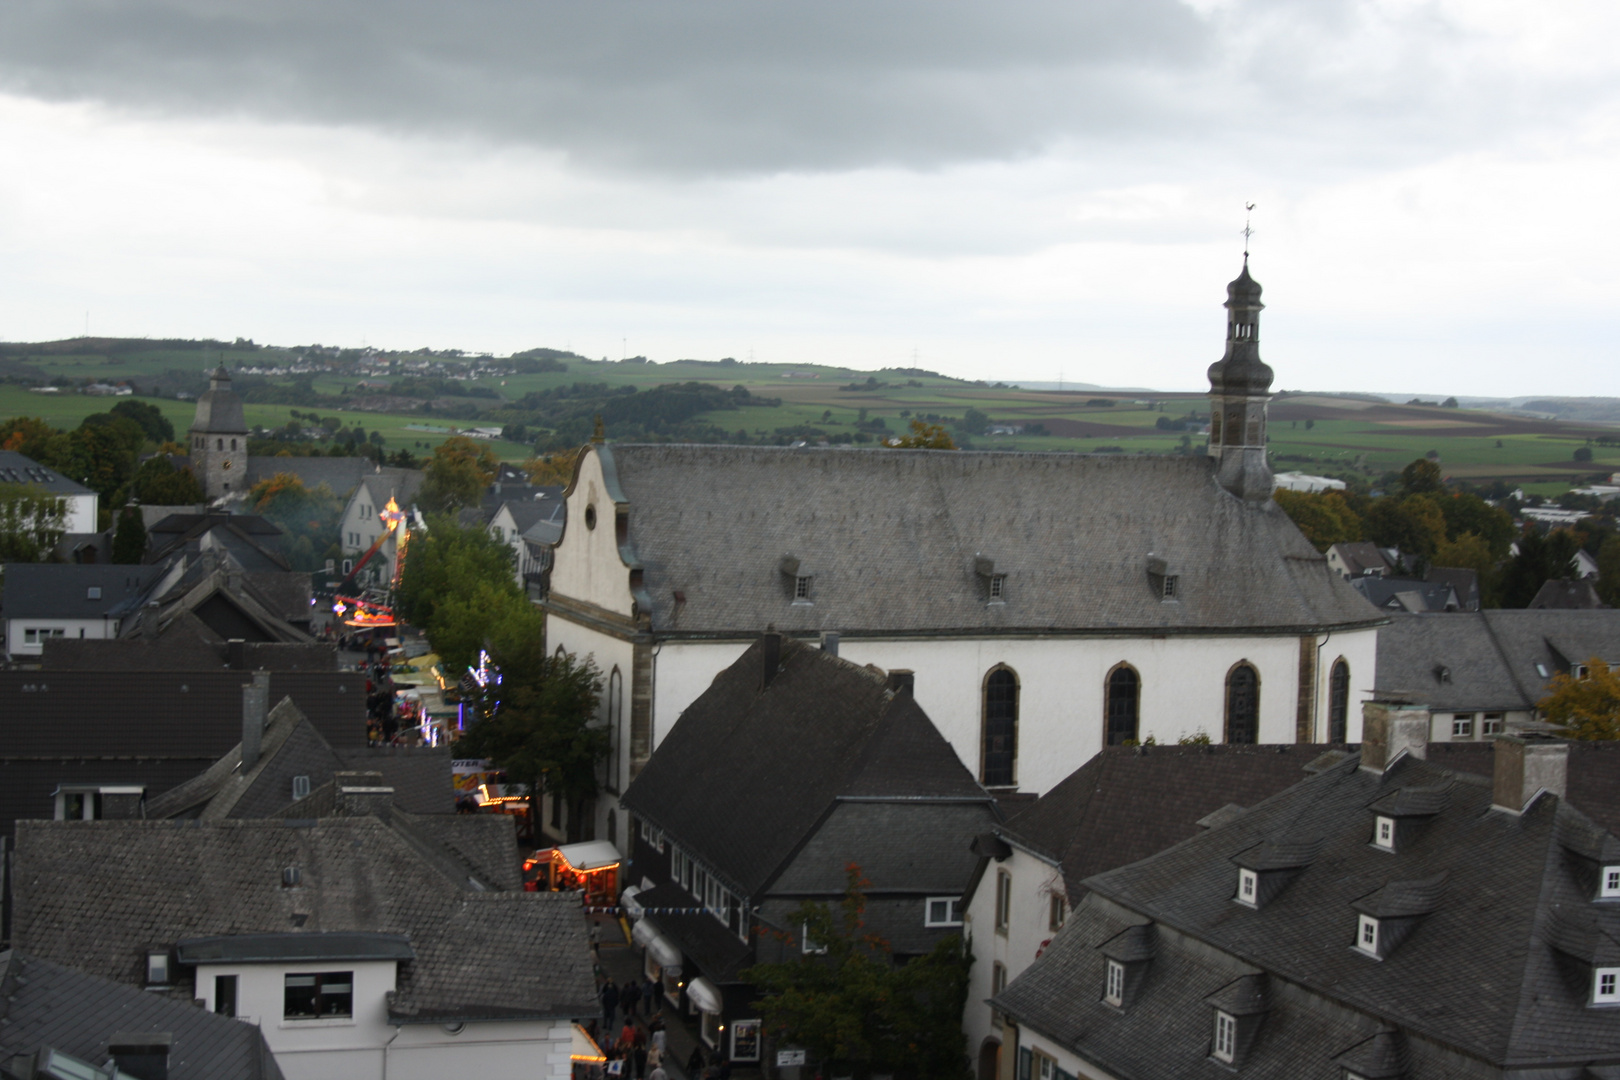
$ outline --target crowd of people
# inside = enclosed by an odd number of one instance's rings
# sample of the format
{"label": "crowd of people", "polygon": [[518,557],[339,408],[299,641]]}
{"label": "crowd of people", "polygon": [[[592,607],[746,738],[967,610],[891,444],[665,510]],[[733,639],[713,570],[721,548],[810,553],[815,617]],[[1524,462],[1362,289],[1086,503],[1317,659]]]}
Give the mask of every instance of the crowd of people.
{"label": "crowd of people", "polygon": [[[604,978],[598,990],[603,1016],[599,1028],[594,1020],[588,1030],[606,1056],[606,1062],[594,1068],[600,1072],[588,1074],[592,1080],[599,1076],[613,1080],[673,1080],[668,1034],[659,1003],[663,992],[656,981],[631,979],[619,984]],[[730,1062],[707,1053],[702,1045],[696,1045],[685,1062],[683,1071],[687,1080],[729,1080],[731,1072]]]}

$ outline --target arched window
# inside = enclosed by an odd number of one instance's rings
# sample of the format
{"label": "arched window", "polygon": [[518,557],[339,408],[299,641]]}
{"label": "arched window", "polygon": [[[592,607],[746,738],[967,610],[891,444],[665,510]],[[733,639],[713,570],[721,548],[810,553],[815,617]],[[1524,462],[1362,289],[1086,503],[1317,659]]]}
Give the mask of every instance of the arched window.
{"label": "arched window", "polygon": [[220,438],[216,440],[216,449],[223,450],[224,446],[224,440]]}
{"label": "arched window", "polygon": [[1348,663],[1341,657],[1335,662],[1331,671],[1329,685],[1328,726],[1328,742],[1333,743],[1345,743],[1347,739],[1347,725],[1349,698],[1350,675]]}
{"label": "arched window", "polygon": [[998,667],[989,673],[984,683],[982,781],[987,787],[1006,787],[1016,784],[1015,768],[1018,703],[1018,683],[1015,674],[1007,667]]}
{"label": "arched window", "polygon": [[1259,680],[1256,670],[1246,662],[1241,662],[1230,671],[1227,679],[1226,742],[1233,744],[1252,744],[1257,743],[1259,712]]}
{"label": "arched window", "polygon": [[1123,664],[1114,669],[1107,678],[1106,691],[1107,745],[1115,746],[1138,740],[1140,680],[1136,670]]}
{"label": "arched window", "polygon": [[623,696],[622,675],[616,665],[610,673],[607,698],[607,718],[609,737],[609,745],[607,761],[607,787],[610,792],[618,793],[620,781],[620,757]]}

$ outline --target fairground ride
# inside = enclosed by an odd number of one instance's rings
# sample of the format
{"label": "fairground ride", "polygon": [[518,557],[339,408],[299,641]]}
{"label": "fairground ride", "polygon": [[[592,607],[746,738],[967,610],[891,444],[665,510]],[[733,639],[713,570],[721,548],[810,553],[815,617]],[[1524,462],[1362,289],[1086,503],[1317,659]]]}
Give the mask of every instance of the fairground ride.
{"label": "fairground ride", "polygon": [[[390,499],[378,515],[384,527],[381,534],[337,586],[331,611],[348,626],[359,629],[394,626],[396,622],[393,610],[394,598],[406,561],[410,532],[407,513],[399,508],[394,498]],[[373,575],[362,580],[362,572],[367,565],[391,539],[396,541],[394,564],[391,574],[385,582]]]}

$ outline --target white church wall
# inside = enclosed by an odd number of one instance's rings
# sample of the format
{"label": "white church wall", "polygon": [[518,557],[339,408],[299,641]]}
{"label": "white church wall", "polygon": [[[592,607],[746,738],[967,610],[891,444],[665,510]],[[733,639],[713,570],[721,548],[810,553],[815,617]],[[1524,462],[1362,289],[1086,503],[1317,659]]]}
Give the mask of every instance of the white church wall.
{"label": "white church wall", "polygon": [[567,524],[562,542],[557,546],[551,577],[552,595],[592,605],[627,618],[631,616],[629,572],[618,552],[614,502],[607,495],[599,454],[584,454],[577,483],[567,500]]}

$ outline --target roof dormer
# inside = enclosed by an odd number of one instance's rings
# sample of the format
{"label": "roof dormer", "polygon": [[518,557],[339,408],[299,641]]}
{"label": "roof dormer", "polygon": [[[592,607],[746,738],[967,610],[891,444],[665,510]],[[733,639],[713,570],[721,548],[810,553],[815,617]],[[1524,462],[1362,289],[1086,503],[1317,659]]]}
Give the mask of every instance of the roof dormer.
{"label": "roof dormer", "polygon": [[1451,784],[1433,787],[1402,787],[1384,795],[1367,806],[1374,816],[1373,833],[1370,843],[1373,847],[1393,853],[1404,849],[1412,843],[1423,825],[1442,812],[1449,803]]}
{"label": "roof dormer", "polygon": [[1605,829],[1588,820],[1561,812],[1557,827],[1558,840],[1566,855],[1568,864],[1581,887],[1595,902],[1620,902],[1620,841]]}
{"label": "roof dormer", "polygon": [[1233,900],[1242,905],[1257,909],[1266,905],[1280,893],[1299,871],[1311,864],[1320,849],[1322,842],[1320,838],[1307,842],[1286,842],[1264,841],[1232,857],[1232,861],[1238,866],[1237,888]]}
{"label": "roof dormer", "polygon": [[1381,960],[1387,958],[1410,934],[1421,919],[1437,908],[1448,874],[1442,872],[1429,878],[1415,880],[1390,882],[1353,903],[1357,916],[1353,948],[1364,955]]}
{"label": "roof dormer", "polygon": [[1213,1010],[1213,1029],[1209,1056],[1220,1064],[1234,1068],[1242,1066],[1252,1048],[1269,1008],[1268,978],[1263,974],[1241,976],[1204,1000]]}
{"label": "roof dormer", "polygon": [[1620,1007],[1620,944],[1589,910],[1583,914],[1569,910],[1555,911],[1547,921],[1545,933],[1548,944],[1567,961],[1563,970],[1589,1007]]}
{"label": "roof dormer", "polygon": [[1410,1073],[1410,1052],[1404,1036],[1394,1029],[1379,1032],[1335,1056],[1332,1060],[1340,1069],[1341,1080],[1404,1080]]}
{"label": "roof dormer", "polygon": [[1154,924],[1149,923],[1128,927],[1098,947],[1104,958],[1104,981],[1102,999],[1103,1003],[1121,1010],[1128,1008],[1139,997],[1156,949],[1157,939]]}

